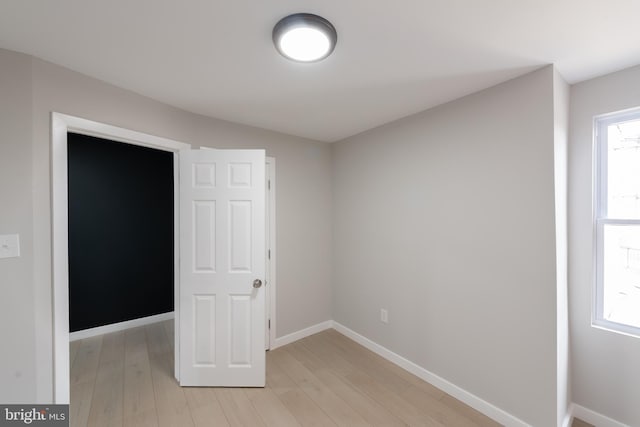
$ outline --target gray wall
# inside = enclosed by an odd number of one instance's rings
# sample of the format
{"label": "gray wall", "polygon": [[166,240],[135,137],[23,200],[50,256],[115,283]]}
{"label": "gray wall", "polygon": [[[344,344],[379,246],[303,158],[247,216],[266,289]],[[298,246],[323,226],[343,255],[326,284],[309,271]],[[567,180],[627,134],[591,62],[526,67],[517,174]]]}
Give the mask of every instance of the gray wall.
{"label": "gray wall", "polygon": [[2,340],[0,353],[0,402],[32,402],[36,399],[35,378],[35,350],[33,258],[32,207],[32,172],[31,87],[31,58],[0,49],[0,234],[19,234],[22,256],[18,258],[0,259],[0,287],[2,294],[0,301],[0,336]]}
{"label": "gray wall", "polygon": [[640,406],[637,401],[640,391],[640,339],[602,330],[591,327],[591,297],[594,283],[593,272],[592,182],[593,176],[592,166],[593,116],[640,106],[640,66],[629,69],[574,85],[571,90],[569,209],[569,234],[570,256],[569,262],[572,387],[573,399],[575,403],[630,425],[640,425]]}
{"label": "gray wall", "polygon": [[[333,319],[534,426],[556,426],[557,409],[556,276],[554,185],[554,128],[553,67],[547,67],[536,72],[337,143],[333,147],[334,176]],[[380,323],[380,308],[389,309],[389,324]]]}
{"label": "gray wall", "polygon": [[[3,337],[16,338],[9,352],[2,351],[2,402],[31,401],[50,402],[52,397],[52,358],[50,178],[50,112],[55,111],[193,144],[221,148],[265,148],[268,156],[276,157],[277,191],[277,244],[278,256],[277,333],[279,337],[331,318],[331,222],[331,158],[329,145],[191,114],[43,61],[0,50],[0,87],[3,91],[0,100],[2,115],[0,158],[1,174],[14,172],[2,181],[3,208],[0,214],[0,229],[7,232],[20,232],[23,240],[23,257],[13,260],[0,260],[3,286],[15,294],[15,299],[1,299],[8,307],[0,311]],[[4,286],[5,276],[13,280]],[[4,206],[12,206],[9,212]]]}

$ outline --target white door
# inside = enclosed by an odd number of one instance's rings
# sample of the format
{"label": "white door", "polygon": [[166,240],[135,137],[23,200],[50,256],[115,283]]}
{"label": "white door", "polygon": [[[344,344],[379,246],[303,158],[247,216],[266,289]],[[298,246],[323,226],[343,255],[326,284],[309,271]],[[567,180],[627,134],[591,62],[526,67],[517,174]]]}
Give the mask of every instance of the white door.
{"label": "white door", "polygon": [[179,304],[179,347],[178,351],[180,385],[185,386],[265,386],[265,285],[265,196],[265,150],[204,150],[185,150],[180,152],[180,281]]}

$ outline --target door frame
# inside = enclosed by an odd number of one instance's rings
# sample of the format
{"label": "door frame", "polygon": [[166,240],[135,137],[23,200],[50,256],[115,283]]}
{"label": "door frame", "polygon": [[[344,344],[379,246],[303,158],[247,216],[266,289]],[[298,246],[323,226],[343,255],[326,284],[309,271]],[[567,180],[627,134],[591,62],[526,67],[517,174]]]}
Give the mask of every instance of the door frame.
{"label": "door frame", "polygon": [[265,229],[266,257],[265,280],[266,291],[265,298],[266,296],[265,306],[268,335],[266,349],[269,350],[275,347],[276,337],[276,249],[276,159],[272,157],[266,157],[266,178],[265,182],[266,188],[265,196],[266,212],[265,212],[267,221]]}
{"label": "door frame", "polygon": [[[58,404],[70,404],[69,308],[68,297],[69,293],[68,262],[68,178],[67,133],[71,132],[175,153],[174,154],[174,312],[179,303],[179,151],[193,147],[189,144],[61,113],[51,112],[51,138],[52,250],[52,264],[53,382],[53,403]],[[271,249],[271,255],[266,296],[265,311],[269,313],[270,324],[268,349],[274,348],[276,337],[276,228],[275,157],[266,157],[270,187],[265,190],[269,208],[266,213],[270,223],[265,224],[268,243],[267,250]],[[179,352],[175,352],[175,372],[177,377],[179,370]],[[179,334],[175,334],[175,348],[179,350]],[[179,328],[179,316],[174,316],[175,329]]]}
{"label": "door frame", "polygon": [[[179,242],[179,185],[178,154],[180,150],[191,148],[191,145],[173,140],[130,130],[52,111],[51,118],[52,167],[52,221],[53,339],[53,395],[55,404],[69,404],[70,400],[69,318],[68,235],[68,182],[67,133],[72,132],[165,151],[174,152],[174,242]],[[179,271],[178,267],[179,245],[174,243],[174,292],[179,291]],[[179,348],[178,337],[176,333],[176,348]]]}
{"label": "door frame", "polygon": [[[52,308],[53,326],[53,402],[57,404],[70,404],[69,327],[69,277],[68,182],[67,133],[72,132],[160,150],[173,152],[174,198],[174,242],[179,243],[180,232],[179,203],[179,151],[192,148],[189,144],[60,113],[51,112],[51,162],[52,234],[52,292],[53,304]],[[270,209],[266,213],[270,223],[265,224],[268,243],[267,250],[271,250],[266,298],[269,302],[265,308],[271,322],[269,332],[269,350],[275,346],[276,337],[276,162],[274,157],[266,157],[268,173],[267,179],[270,183],[265,195]],[[174,244],[174,310],[180,300],[179,244]],[[177,378],[179,371],[179,352],[176,352],[175,373]],[[175,349],[180,349],[179,334],[175,334]],[[174,316],[174,325],[178,328],[179,316]]]}

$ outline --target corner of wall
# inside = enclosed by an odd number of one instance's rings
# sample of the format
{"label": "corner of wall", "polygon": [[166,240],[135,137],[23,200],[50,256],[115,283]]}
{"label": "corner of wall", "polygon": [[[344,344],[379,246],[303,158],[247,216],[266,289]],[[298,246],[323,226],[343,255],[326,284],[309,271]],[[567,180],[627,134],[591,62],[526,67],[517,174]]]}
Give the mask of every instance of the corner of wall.
{"label": "corner of wall", "polygon": [[557,426],[565,425],[569,416],[569,406],[571,399],[569,386],[570,382],[569,347],[568,290],[568,136],[569,104],[569,87],[554,66],[553,73],[553,104],[554,126],[554,176],[556,243],[556,277],[557,295],[556,299],[557,357]]}

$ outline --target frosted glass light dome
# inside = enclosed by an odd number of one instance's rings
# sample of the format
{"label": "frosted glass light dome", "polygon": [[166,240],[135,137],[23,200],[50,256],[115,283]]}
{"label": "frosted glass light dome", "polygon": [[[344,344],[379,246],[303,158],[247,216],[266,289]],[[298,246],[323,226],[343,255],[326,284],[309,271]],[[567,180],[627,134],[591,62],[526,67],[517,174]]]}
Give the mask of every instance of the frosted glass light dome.
{"label": "frosted glass light dome", "polygon": [[304,13],[298,13],[286,17],[280,20],[273,29],[273,41],[276,48],[282,55],[291,60],[302,62],[313,62],[321,60],[327,57],[333,50],[337,41],[337,34],[335,29],[331,23],[325,19],[316,15]]}

